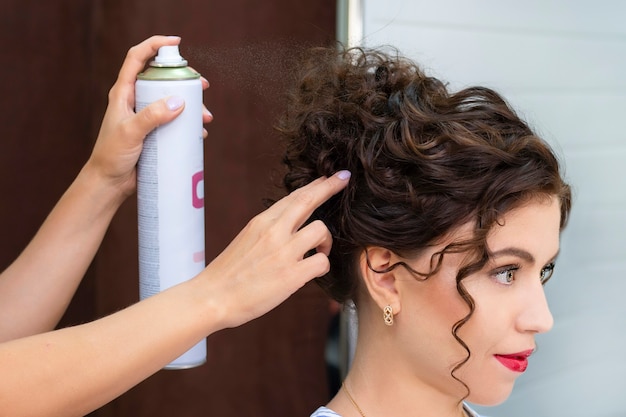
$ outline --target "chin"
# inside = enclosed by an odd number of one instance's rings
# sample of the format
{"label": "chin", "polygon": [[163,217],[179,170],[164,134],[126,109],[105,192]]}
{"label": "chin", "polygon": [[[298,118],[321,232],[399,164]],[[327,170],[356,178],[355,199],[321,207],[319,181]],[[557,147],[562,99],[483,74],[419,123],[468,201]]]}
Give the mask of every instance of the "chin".
{"label": "chin", "polygon": [[513,384],[507,385],[501,384],[498,386],[488,386],[484,385],[474,390],[470,386],[470,394],[466,399],[469,403],[487,407],[496,406],[506,401],[509,397],[513,388]]}

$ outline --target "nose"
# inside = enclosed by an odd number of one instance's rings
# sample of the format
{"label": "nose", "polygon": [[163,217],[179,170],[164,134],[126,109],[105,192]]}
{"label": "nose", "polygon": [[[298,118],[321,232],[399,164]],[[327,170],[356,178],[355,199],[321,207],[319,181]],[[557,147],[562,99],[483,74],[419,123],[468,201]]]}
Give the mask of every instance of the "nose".
{"label": "nose", "polygon": [[538,280],[530,285],[523,298],[522,302],[521,311],[517,322],[518,330],[522,332],[541,333],[548,332],[553,326],[554,320],[549,308],[543,285]]}

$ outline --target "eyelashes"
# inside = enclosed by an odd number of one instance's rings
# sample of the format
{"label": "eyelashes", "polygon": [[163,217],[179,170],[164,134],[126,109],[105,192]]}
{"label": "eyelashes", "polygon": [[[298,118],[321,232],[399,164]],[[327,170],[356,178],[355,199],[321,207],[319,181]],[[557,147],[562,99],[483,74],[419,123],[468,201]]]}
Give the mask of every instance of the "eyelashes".
{"label": "eyelashes", "polygon": [[502,285],[512,285],[515,280],[515,274],[517,270],[521,267],[518,265],[510,265],[505,267],[498,269],[491,274],[495,282]]}
{"label": "eyelashes", "polygon": [[545,285],[549,280],[552,276],[554,271],[555,266],[555,262],[551,262],[543,268],[542,269],[540,274],[540,278],[542,285]]}
{"label": "eyelashes", "polygon": [[[497,269],[490,274],[492,278],[496,283],[507,286],[511,285],[515,282],[516,278],[516,273],[521,267],[520,265],[515,264],[502,267]],[[552,276],[555,268],[555,264],[556,263],[552,262],[542,268],[540,272],[540,281],[542,285],[546,284]]]}

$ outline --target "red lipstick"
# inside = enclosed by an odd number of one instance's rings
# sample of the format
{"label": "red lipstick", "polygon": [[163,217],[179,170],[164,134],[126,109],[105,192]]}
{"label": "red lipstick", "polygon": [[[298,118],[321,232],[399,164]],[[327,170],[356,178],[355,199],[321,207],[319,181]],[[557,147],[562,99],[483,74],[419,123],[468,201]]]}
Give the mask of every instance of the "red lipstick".
{"label": "red lipstick", "polygon": [[528,363],[528,357],[532,354],[534,350],[533,349],[511,354],[498,354],[494,355],[497,360],[503,365],[507,368],[514,372],[518,372],[522,373],[527,369]]}

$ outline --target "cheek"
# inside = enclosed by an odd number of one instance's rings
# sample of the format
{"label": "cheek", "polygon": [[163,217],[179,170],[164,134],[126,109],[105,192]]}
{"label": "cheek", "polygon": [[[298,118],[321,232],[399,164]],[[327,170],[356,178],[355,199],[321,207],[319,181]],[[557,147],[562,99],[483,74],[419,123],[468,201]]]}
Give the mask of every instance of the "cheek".
{"label": "cheek", "polygon": [[465,352],[452,335],[453,326],[470,312],[468,304],[462,298],[456,288],[455,275],[449,276],[438,274],[423,282],[417,282],[410,295],[403,300],[403,311],[402,318],[408,321],[416,337],[426,338],[439,346],[454,345],[453,349]]}
{"label": "cheek", "polygon": [[[436,357],[437,367],[449,371],[453,365],[466,357],[466,351],[452,333],[455,324],[466,317],[470,311],[470,307],[457,290],[456,285],[456,277],[460,263],[464,260],[464,256],[459,254],[450,254],[445,256],[439,272],[424,281],[412,279],[402,281],[400,290],[402,306],[402,310],[398,317],[398,324],[402,326],[401,337],[403,341],[415,346],[430,354],[431,361]],[[417,270],[426,270],[430,269],[429,258],[425,257],[428,262],[423,265],[415,265]]]}
{"label": "cheek", "polygon": [[478,364],[484,361],[489,361],[497,350],[503,348],[503,344],[510,336],[511,331],[514,327],[512,315],[510,313],[510,307],[514,301],[492,290],[484,282],[478,286],[474,286],[468,283],[466,287],[473,299],[475,307],[473,313],[464,325],[460,327],[457,334],[467,345],[471,353],[471,362]]}
{"label": "cheek", "polygon": [[441,321],[447,323],[449,330],[457,322],[469,314],[470,308],[467,302],[458,291],[456,287],[456,269],[455,268],[444,269],[438,274],[430,279],[429,285],[425,289],[422,295],[422,302],[431,309],[431,315],[428,317],[436,317]]}

